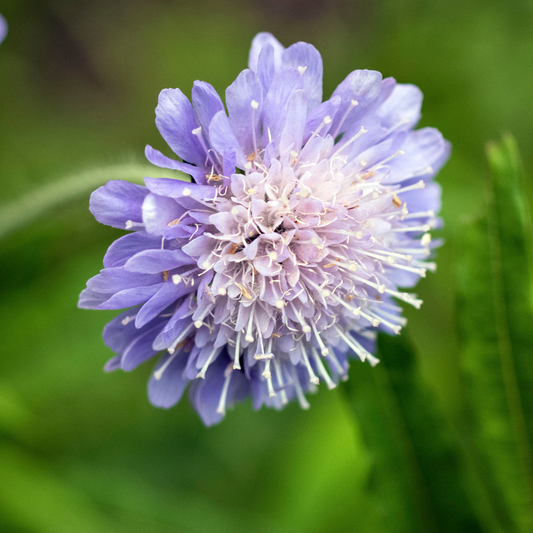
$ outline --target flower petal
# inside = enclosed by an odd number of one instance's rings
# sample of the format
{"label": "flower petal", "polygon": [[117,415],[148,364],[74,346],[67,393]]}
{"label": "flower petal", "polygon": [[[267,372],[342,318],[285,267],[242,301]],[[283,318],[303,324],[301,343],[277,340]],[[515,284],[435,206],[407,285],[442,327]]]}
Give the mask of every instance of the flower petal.
{"label": "flower petal", "polygon": [[356,70],[349,74],[343,82],[337,87],[332,96],[339,96],[341,100],[337,113],[333,119],[331,130],[334,137],[347,130],[354,124],[379,97],[381,90],[382,74],[376,71],[366,70]]}
{"label": "flower petal", "polygon": [[185,95],[178,89],[164,89],[159,96],[159,101],[156,111],[156,124],[161,134],[171,149],[180,157],[186,161],[202,168],[206,157],[205,151],[202,147],[196,136],[192,133],[198,126],[196,118],[191,104]]}
{"label": "flower petal", "polygon": [[224,110],[224,106],[220,97],[213,87],[208,83],[200,81],[195,81],[192,90],[192,104],[198,121],[204,130],[207,131],[210,123],[215,114]]}
{"label": "flower petal", "polygon": [[281,132],[281,136],[279,146],[280,155],[282,158],[290,153],[290,151],[295,151],[298,155],[302,147],[304,132],[307,114],[307,98],[306,93],[302,90],[298,90],[292,95],[288,104],[286,120],[283,128]]}
{"label": "flower petal", "polygon": [[124,181],[112,180],[92,193],[90,199],[90,211],[100,223],[124,230],[128,221],[136,223],[142,223],[141,207],[145,197],[149,192],[145,187]]}
{"label": "flower petal", "polygon": [[150,235],[144,232],[134,232],[123,236],[116,240],[108,249],[104,257],[104,267],[109,268],[123,266],[130,257],[142,251],[150,249],[158,249],[161,245],[161,238],[159,237]]}
{"label": "flower petal", "polygon": [[145,178],[146,185],[149,191],[158,195],[177,199],[189,197],[199,201],[214,198],[217,192],[215,188],[207,185],[198,185],[193,183],[185,182],[178,180],[166,178]]}
{"label": "flower petal", "polygon": [[276,144],[279,143],[281,132],[286,122],[288,102],[295,91],[303,89],[303,84],[302,77],[297,70],[290,70],[288,71],[278,72],[273,80],[272,85],[264,101],[263,108],[263,146],[268,145],[271,140]]}
{"label": "flower petal", "polygon": [[126,289],[116,293],[107,300],[98,306],[98,309],[105,310],[112,310],[121,309],[144,303],[156,293],[162,285],[160,284],[146,286]]}
{"label": "flower petal", "polygon": [[161,235],[171,222],[178,219],[184,213],[184,209],[172,198],[151,193],[146,196],[142,206],[142,214],[146,232],[153,235]]}
{"label": "flower petal", "polygon": [[421,108],[423,95],[419,88],[413,85],[407,84],[396,84],[391,94],[378,109],[377,113],[382,119],[382,126],[388,129],[401,127],[403,129],[411,129],[416,126],[421,116]]}
{"label": "flower petal", "polygon": [[147,301],[141,308],[137,314],[135,322],[135,327],[140,328],[149,322],[184,295],[194,291],[194,287],[190,287],[182,283],[175,285],[172,281],[168,281],[162,285],[158,292]]}
{"label": "flower petal", "polygon": [[236,158],[236,163],[239,168],[243,169],[246,161],[246,157],[244,154],[243,150],[231,128],[228,118],[223,110],[215,115],[210,124],[209,129],[209,139],[212,146],[222,157],[226,157],[232,152]]}
{"label": "flower petal", "polygon": [[[263,98],[263,89],[260,81],[257,75],[251,70],[246,69],[240,73],[236,80],[226,89],[226,104],[228,109],[229,119],[229,123],[236,138],[242,147],[246,155],[252,154],[258,146],[257,143],[260,139],[260,123]],[[254,145],[254,134],[256,140]]]}
{"label": "flower petal", "polygon": [[322,87],[323,67],[321,55],[312,44],[300,42],[289,47],[283,52],[282,61],[282,68],[289,68],[296,69],[300,72],[303,81],[303,85],[307,98],[307,109],[308,113],[315,109],[322,101]]}
{"label": "flower petal", "polygon": [[146,250],[139,253],[129,259],[125,264],[124,268],[131,272],[137,272],[147,274],[155,274],[170,270],[184,265],[191,264],[194,262],[189,255],[180,250],[169,250],[159,249],[157,250]]}
{"label": "flower petal", "polygon": [[303,139],[305,144],[314,132],[324,138],[330,130],[332,122],[332,119],[336,114],[342,99],[339,96],[335,96],[328,100],[327,100],[314,109],[309,115],[306,120]]}
{"label": "flower petal", "polygon": [[190,175],[196,182],[201,184],[205,183],[205,170],[189,164],[176,161],[165,156],[162,153],[148,145],[145,148],[145,155],[149,162],[159,167],[180,171]]}
{"label": "flower petal", "polygon": [[[183,352],[175,354],[167,354],[161,358],[150,378],[148,386],[148,394],[150,402],[157,407],[168,409],[176,404],[181,398],[189,380],[183,375],[188,359],[187,354]],[[162,374],[157,372],[164,367]]]}
{"label": "flower petal", "polygon": [[265,32],[261,32],[256,35],[252,42],[249,57],[249,68],[257,72],[258,65],[258,61],[261,50],[267,45],[271,45],[274,52],[274,60],[276,69],[279,70],[282,63],[282,56],[285,49],[272,34]]}
{"label": "flower petal", "polygon": [[115,268],[105,268],[99,274],[88,280],[87,284],[87,288],[96,292],[113,294],[122,290],[126,289],[155,284],[161,281],[161,276],[145,273],[140,273],[126,270],[125,267],[117,267]]}
{"label": "flower petal", "polygon": [[441,133],[437,130],[433,128],[425,128],[423,129],[409,132],[400,148],[404,153],[400,156],[393,159],[390,163],[391,171],[384,183],[397,183],[411,178],[420,177],[426,179],[431,178],[434,174],[433,164],[437,163],[439,167],[443,165],[442,158],[448,154],[448,146]]}

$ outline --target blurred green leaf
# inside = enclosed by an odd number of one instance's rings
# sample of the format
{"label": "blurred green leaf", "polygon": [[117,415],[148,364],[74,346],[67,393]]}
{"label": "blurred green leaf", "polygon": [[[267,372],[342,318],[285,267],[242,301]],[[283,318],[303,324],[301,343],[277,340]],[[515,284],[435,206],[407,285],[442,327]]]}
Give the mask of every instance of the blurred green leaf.
{"label": "blurred green leaf", "polygon": [[150,165],[133,163],[128,163],[86,170],[45,185],[38,188],[4,206],[0,206],[0,239],[14,231],[36,220],[52,210],[89,192],[111,180],[126,180],[137,183],[143,183],[144,176],[153,175],[157,171],[157,177],[169,177],[188,180],[188,176],[180,172],[160,169]]}
{"label": "blurred green leaf", "polygon": [[0,484],[0,504],[3,520],[27,531],[39,533],[118,533],[119,529],[115,525],[87,496],[77,491],[71,486],[64,483],[51,473],[30,458],[14,448],[3,445],[0,449],[0,468],[2,480]]}
{"label": "blurred green leaf", "polygon": [[380,363],[375,369],[367,365],[360,365],[353,371],[346,385],[350,404],[359,421],[364,439],[374,459],[372,475],[369,481],[369,509],[384,526],[383,530],[392,533],[466,532],[473,533],[481,530],[471,510],[463,483],[460,462],[451,430],[444,421],[416,368],[414,354],[405,336],[392,338],[381,334],[378,339]]}
{"label": "blurred green leaf", "polygon": [[15,389],[10,386],[7,382],[3,381],[0,384],[0,434],[3,432],[9,435],[26,435],[28,426],[32,421],[32,416],[21,398]]}
{"label": "blurred green leaf", "polygon": [[462,358],[470,410],[468,424],[477,472],[485,487],[498,523],[493,524],[493,530],[528,532],[533,531],[533,476],[531,443],[533,434],[533,366],[531,361],[533,342],[533,308],[531,296],[531,262],[532,244],[530,222],[524,194],[521,188],[522,172],[517,146],[513,138],[507,134],[501,143],[487,145],[487,152],[492,175],[487,217],[465,228],[463,240],[463,251],[459,271],[460,293],[459,317],[462,340]]}

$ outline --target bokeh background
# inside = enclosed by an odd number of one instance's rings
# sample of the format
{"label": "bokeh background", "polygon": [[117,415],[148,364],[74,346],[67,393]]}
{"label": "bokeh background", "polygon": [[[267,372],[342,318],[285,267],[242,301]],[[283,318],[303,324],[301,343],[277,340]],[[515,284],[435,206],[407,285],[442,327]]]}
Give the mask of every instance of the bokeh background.
{"label": "bokeh background", "polygon": [[[409,335],[418,349],[417,365],[453,430],[461,424],[461,391],[456,319],[456,265],[463,222],[481,213],[487,173],[483,145],[509,129],[519,142],[526,168],[533,169],[533,2],[526,0],[226,0],[76,0],[2,0],[0,11],[9,22],[9,35],[0,48],[0,208],[64,176],[102,165],[142,161],[146,143],[170,155],[154,124],[154,111],[160,89],[179,87],[188,95],[195,79],[209,81],[221,94],[246,65],[250,41],[258,31],[271,31],[286,46],[302,39],[316,46],[324,59],[324,93],[328,97],[340,81],[355,68],[368,68],[420,86],[425,96],[421,126],[436,126],[453,144],[453,156],[438,178],[443,188],[444,247],[438,252],[439,269],[416,288],[425,303],[420,311],[407,309]],[[305,413],[293,404],[281,412],[253,411],[249,402],[237,406],[221,424],[206,430],[186,399],[170,411],[154,409],[145,398],[151,362],[132,373],[103,374],[102,367],[111,354],[101,341],[101,329],[115,313],[77,310],[77,298],[87,279],[99,271],[105,249],[121,232],[99,225],[89,213],[87,192],[0,240],[0,531],[17,533],[214,532],[389,532],[377,515],[366,513],[372,455],[345,400],[344,386],[311,397],[311,410]]]}

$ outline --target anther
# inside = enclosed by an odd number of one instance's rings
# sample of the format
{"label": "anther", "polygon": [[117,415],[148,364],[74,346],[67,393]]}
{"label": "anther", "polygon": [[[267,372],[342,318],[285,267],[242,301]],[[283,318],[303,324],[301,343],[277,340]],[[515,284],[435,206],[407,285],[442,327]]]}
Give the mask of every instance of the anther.
{"label": "anther", "polygon": [[424,246],[428,246],[431,241],[431,236],[429,233],[426,233],[422,236],[421,240],[421,244]]}
{"label": "anther", "polygon": [[251,102],[251,107],[254,109],[258,109],[259,105],[259,103],[257,101],[253,100]]}
{"label": "anther", "polygon": [[127,220],[125,224],[125,229],[131,229],[135,227],[144,227],[144,224],[142,223],[134,222],[131,220]]}
{"label": "anther", "polygon": [[308,67],[306,66],[298,66],[298,72],[299,72],[301,76],[302,75],[304,74]]}
{"label": "anther", "polygon": [[178,274],[174,274],[172,277],[172,282],[177,285],[182,281],[182,277]]}
{"label": "anther", "polygon": [[270,369],[270,365],[271,361],[270,359],[266,361],[265,362],[265,367],[263,372],[262,375],[266,380],[270,380],[272,376]]}

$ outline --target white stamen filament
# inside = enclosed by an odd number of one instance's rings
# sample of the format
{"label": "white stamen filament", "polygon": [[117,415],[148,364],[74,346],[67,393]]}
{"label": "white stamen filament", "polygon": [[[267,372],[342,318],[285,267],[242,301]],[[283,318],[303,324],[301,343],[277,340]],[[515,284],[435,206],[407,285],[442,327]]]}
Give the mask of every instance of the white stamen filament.
{"label": "white stamen filament", "polygon": [[281,366],[278,360],[274,358],[273,362],[279,389],[280,389],[280,395],[282,404],[284,405],[288,403],[286,392],[284,388],[284,384],[282,371]]}
{"label": "white stamen filament", "polygon": [[177,345],[184,340],[189,333],[192,328],[194,324],[194,323],[191,322],[179,335],[173,343],[168,349],[168,351],[171,355],[175,350]]}
{"label": "white stamen filament", "polygon": [[234,363],[233,368],[235,369],[239,369],[241,368],[240,363],[240,342],[241,332],[239,331],[237,335],[237,337],[235,347]]}
{"label": "white stamen filament", "polygon": [[252,334],[253,323],[254,313],[254,307],[252,307],[250,311],[250,313],[245,340],[250,343],[254,341],[254,338]]}
{"label": "white stamen filament", "polygon": [[301,387],[297,374],[295,367],[291,365],[290,368],[291,375],[296,394],[300,407],[305,410],[309,410],[310,406],[306,399]]}
{"label": "white stamen filament", "polygon": [[361,127],[357,134],[356,134],[351,138],[344,144],[334,153],[332,157],[335,157],[347,147],[364,134],[368,132],[362,125]]}
{"label": "white stamen filament", "polygon": [[163,374],[173,360],[180,352],[176,352],[172,354],[171,355],[160,368],[153,373],[153,375],[156,380],[160,380]]}
{"label": "white stamen filament", "polygon": [[232,374],[232,370],[230,365],[226,371],[225,379],[222,390],[218,405],[216,412],[224,416],[226,413],[226,403],[229,386]]}
{"label": "white stamen filament", "polygon": [[271,361],[269,358],[265,363],[264,371],[263,371],[262,375],[265,379],[267,382],[267,386],[270,399],[271,398],[277,396],[277,395],[273,387],[272,376],[271,370],[270,369]]}
{"label": "white stamen filament", "polygon": [[205,375],[208,368],[213,360],[215,356],[215,355],[219,349],[219,348],[214,347],[207,360],[200,371],[198,373],[196,377],[198,380],[198,378],[205,379]]}
{"label": "white stamen filament", "polygon": [[314,321],[312,321],[311,324],[317,341],[321,350],[321,355],[325,357],[329,354],[329,350],[325,345],[319,334],[319,333],[315,325]]}
{"label": "white stamen filament", "polygon": [[381,320],[380,320],[374,316],[362,311],[360,311],[360,315],[371,322],[372,327],[379,327]]}
{"label": "white stamen filament", "polygon": [[303,359],[309,375],[309,382],[315,385],[318,385],[320,380],[319,379],[314,372],[310,364],[310,362],[307,353],[305,349],[305,346],[302,342],[301,347],[301,351]]}
{"label": "white stamen filament", "polygon": [[414,226],[398,228],[394,228],[389,231],[393,232],[407,232],[418,231],[425,232],[429,231],[432,227],[428,224],[423,225],[419,226]]}
{"label": "white stamen filament", "polygon": [[298,321],[302,327],[302,331],[307,334],[311,332],[311,328],[310,328],[302,317],[301,315],[292,302],[290,304],[295,315]]}
{"label": "white stamen filament", "polygon": [[335,389],[336,385],[331,379],[324,366],[317,351],[314,347],[311,347],[311,351],[317,367],[319,373],[326,383],[329,390]]}
{"label": "white stamen filament", "polygon": [[336,331],[339,335],[345,342],[358,356],[363,363],[368,356],[368,352],[348,334],[346,334],[342,331],[340,327],[334,326]]}
{"label": "white stamen filament", "polygon": [[328,356],[327,359],[332,363],[335,368],[336,372],[340,375],[344,375],[345,373],[345,369],[343,369],[335,355],[333,351],[331,351]]}
{"label": "white stamen filament", "polygon": [[334,134],[332,136],[334,140],[338,135],[345,121],[349,114],[353,109],[355,107],[359,104],[356,100],[352,99],[350,105],[341,119],[338,126],[337,127]]}
{"label": "white stamen filament", "polygon": [[421,218],[428,217],[432,218],[435,216],[435,212],[432,210],[428,211],[410,213],[404,216],[405,219],[416,218]]}

